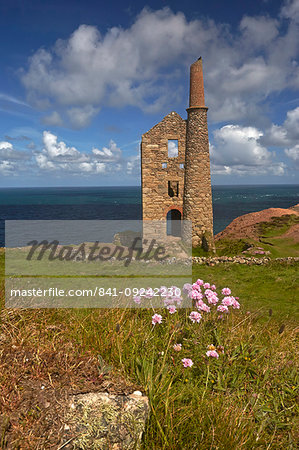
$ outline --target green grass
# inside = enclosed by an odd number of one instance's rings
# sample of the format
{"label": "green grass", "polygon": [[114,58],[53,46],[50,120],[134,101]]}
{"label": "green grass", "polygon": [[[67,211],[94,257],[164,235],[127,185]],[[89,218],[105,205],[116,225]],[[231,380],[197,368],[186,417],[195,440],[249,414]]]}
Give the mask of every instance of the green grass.
{"label": "green grass", "polygon": [[298,264],[282,264],[274,262],[268,265],[258,266],[250,266],[234,264],[223,264],[211,267],[202,265],[193,265],[193,277],[208,280],[214,280],[216,286],[223,286],[227,285],[232,288],[234,293],[239,297],[245,310],[254,311],[263,307],[263,313],[267,313],[269,309],[273,309],[273,314],[279,319],[287,319],[292,320],[298,312],[299,285],[298,280]]}
{"label": "green grass", "polygon": [[[10,335],[15,345],[31,347],[38,354],[42,347],[56,348],[64,343],[72,343],[76,352],[102,356],[106,362],[125,375],[127,379],[140,385],[149,397],[152,414],[142,441],[144,449],[277,449],[295,449],[296,415],[296,340],[295,304],[298,266],[272,263],[266,266],[225,265],[210,267],[195,265],[193,269],[194,280],[201,278],[221,288],[229,286],[235,295],[239,297],[242,308],[220,321],[217,315],[206,315],[200,324],[192,324],[188,317],[190,311],[184,310],[171,316],[161,309],[164,319],[161,325],[151,326],[152,310],[50,310],[16,311],[9,320],[6,316],[5,331],[11,321]],[[225,347],[218,360],[209,360],[204,356],[210,344]],[[192,358],[194,365],[191,369],[184,369],[180,360],[185,357]],[[176,343],[182,343],[182,352],[175,352],[172,346]],[[4,386],[12,381],[2,375],[0,382]],[[59,326],[59,331],[53,330],[52,325]]]}
{"label": "green grass", "polygon": [[258,230],[259,234],[266,237],[270,237],[279,236],[286,232],[291,226],[299,223],[299,217],[294,215],[285,215],[278,217],[273,217],[271,221],[267,222],[262,222],[258,224]]}
{"label": "green grass", "polygon": [[[299,217],[294,215],[285,215],[280,217],[273,217],[269,222],[262,222],[256,225],[257,236],[255,239],[251,238],[239,239],[232,239],[224,238],[216,241],[216,254],[219,256],[231,256],[240,255],[250,247],[262,247],[267,252],[269,252],[268,256],[272,258],[286,257],[290,256],[294,257],[299,255],[299,243],[294,242],[294,240],[283,236],[290,228],[290,227],[299,223]],[[194,248],[194,256],[211,256],[201,250],[199,252]],[[265,255],[253,255],[251,256],[260,257]],[[250,253],[246,253],[245,256],[250,256]]]}

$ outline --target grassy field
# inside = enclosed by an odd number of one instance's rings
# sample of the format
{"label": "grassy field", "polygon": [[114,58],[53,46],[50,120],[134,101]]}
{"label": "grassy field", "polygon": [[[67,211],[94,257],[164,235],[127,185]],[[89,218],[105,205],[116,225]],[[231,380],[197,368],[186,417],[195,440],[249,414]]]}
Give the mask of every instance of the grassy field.
{"label": "grassy field", "polygon": [[[223,239],[216,241],[216,251],[219,256],[225,255],[227,256],[240,255],[247,251],[250,247],[255,248],[259,247],[263,249],[270,258],[286,257],[290,256],[294,257],[299,255],[299,245],[298,238],[294,240],[292,237],[285,234],[296,226],[298,227],[299,217],[294,215],[285,215],[278,217],[274,217],[269,221],[256,224],[255,229],[256,238],[230,239]],[[247,256],[249,256],[251,252],[246,252]],[[263,255],[253,255],[256,256],[265,256]]]}
{"label": "grassy field", "polygon": [[[230,286],[234,295],[240,298],[241,308],[219,321],[218,314],[206,314],[200,323],[192,323],[189,318],[190,311],[184,310],[171,315],[164,310],[156,311],[163,316],[163,324],[151,326],[152,310],[36,310],[14,311],[2,310],[0,335],[4,341],[0,362],[0,404],[3,417],[12,417],[10,429],[0,437],[0,449],[9,438],[10,448],[56,448],[50,431],[45,431],[44,414],[39,397],[33,395],[30,403],[21,401],[29,386],[44,384],[45,392],[60,393],[67,386],[89,385],[91,376],[96,388],[97,377],[106,382],[118,376],[124,376],[128,383],[141,388],[150,398],[151,415],[143,440],[143,449],[267,449],[296,449],[296,401],[298,394],[296,379],[296,300],[298,293],[297,266],[272,263],[267,266],[224,265],[212,267],[194,266],[193,279],[201,278],[220,288]],[[219,359],[207,358],[206,351],[211,344],[219,350]],[[191,368],[183,368],[181,358],[191,358],[194,364]],[[9,348],[13,355],[28,355],[30,366],[23,356],[8,357]],[[177,353],[172,347],[179,342],[183,349]],[[4,297],[2,273],[2,303]],[[3,252],[1,266],[3,271]]]}

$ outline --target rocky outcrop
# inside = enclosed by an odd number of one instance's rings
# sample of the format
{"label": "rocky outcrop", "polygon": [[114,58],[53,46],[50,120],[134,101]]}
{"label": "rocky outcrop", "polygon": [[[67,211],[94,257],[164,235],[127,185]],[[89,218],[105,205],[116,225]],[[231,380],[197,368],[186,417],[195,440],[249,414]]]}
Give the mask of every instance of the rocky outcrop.
{"label": "rocky outcrop", "polygon": [[288,215],[292,215],[299,216],[297,205],[291,209],[271,208],[256,212],[243,215],[233,220],[223,231],[219,233],[215,236],[215,240],[226,239],[235,239],[258,238],[259,232],[258,225],[264,222],[269,222],[272,218],[284,216]]}
{"label": "rocky outcrop", "polygon": [[129,395],[113,395],[106,393],[91,393],[75,395],[72,397],[69,406],[69,411],[66,417],[64,428],[64,437],[60,448],[71,449],[139,449],[142,437],[149,412],[149,406],[147,397],[142,395],[141,391],[136,391]]}

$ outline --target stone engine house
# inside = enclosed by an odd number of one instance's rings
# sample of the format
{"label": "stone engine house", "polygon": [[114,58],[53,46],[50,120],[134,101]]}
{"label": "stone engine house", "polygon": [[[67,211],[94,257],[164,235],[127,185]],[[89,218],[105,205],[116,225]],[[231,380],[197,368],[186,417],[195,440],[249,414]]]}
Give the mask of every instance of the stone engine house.
{"label": "stone engine house", "polygon": [[141,168],[143,221],[167,220],[167,234],[177,236],[181,235],[181,219],[192,221],[192,243],[194,247],[202,246],[213,249],[213,219],[208,132],[207,121],[207,107],[205,106],[202,62],[200,58],[190,66],[190,79],[189,108],[187,108],[187,120],[182,119],[176,112],[169,113],[166,117],[147,132],[142,135],[141,148]]}

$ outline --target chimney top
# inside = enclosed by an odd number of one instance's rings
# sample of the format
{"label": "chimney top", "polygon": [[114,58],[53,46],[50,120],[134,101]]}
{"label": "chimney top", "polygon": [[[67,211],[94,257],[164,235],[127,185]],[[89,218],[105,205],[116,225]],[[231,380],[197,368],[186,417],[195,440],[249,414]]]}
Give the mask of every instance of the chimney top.
{"label": "chimney top", "polygon": [[202,65],[202,57],[199,57],[190,67],[190,82],[189,105],[190,108],[199,107],[205,107],[204,92],[203,72]]}

